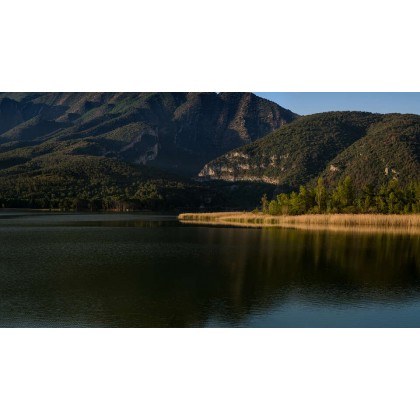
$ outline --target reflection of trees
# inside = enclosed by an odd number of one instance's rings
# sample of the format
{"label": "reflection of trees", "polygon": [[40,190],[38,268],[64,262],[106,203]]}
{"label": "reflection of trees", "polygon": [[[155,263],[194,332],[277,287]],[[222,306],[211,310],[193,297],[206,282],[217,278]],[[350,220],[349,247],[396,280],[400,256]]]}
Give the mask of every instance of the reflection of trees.
{"label": "reflection of trees", "polygon": [[418,276],[420,272],[420,237],[360,234],[349,234],[271,229],[192,228],[173,229],[179,235],[168,248],[163,247],[159,263],[151,259],[147,264],[142,263],[135,283],[133,274],[127,276],[137,288],[132,297],[131,304],[133,313],[142,305],[151,323],[177,326],[200,325],[213,318],[231,324],[239,322],[252,312],[266,309],[296,297],[317,304],[351,304],[365,300],[378,300],[386,302],[403,301],[419,293]]}
{"label": "reflection of trees", "polygon": [[4,320],[10,318],[10,302],[17,312],[14,316],[38,318],[43,325],[148,326],[199,326],[215,319],[231,325],[240,322],[252,312],[262,311],[294,299],[303,300],[322,305],[343,305],[366,301],[396,302],[418,297],[420,273],[420,236],[376,234],[361,234],[275,229],[249,229],[185,226],[169,223],[162,227],[158,221],[145,223],[92,225],[76,229],[65,227],[36,228],[32,231],[18,230],[8,233],[0,232],[1,241],[10,245],[0,251],[2,281],[0,287],[4,304],[0,306],[0,317]]}
{"label": "reflection of trees", "polygon": [[221,277],[225,279],[224,289],[225,295],[225,319],[240,319],[252,310],[267,307],[293,297],[321,304],[349,304],[363,300],[378,300],[392,302],[408,299],[419,292],[420,254],[420,236],[376,234],[347,234],[316,231],[312,232],[272,229],[255,230],[241,229],[209,229],[209,239],[211,243],[221,243],[220,251],[209,262],[209,266],[220,266]]}

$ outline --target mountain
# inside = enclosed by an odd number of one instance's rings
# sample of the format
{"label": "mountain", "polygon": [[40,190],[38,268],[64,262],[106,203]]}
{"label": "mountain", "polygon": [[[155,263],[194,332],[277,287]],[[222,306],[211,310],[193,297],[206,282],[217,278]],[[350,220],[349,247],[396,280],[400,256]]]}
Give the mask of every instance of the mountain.
{"label": "mountain", "polygon": [[0,205],[54,206],[77,207],[78,203],[99,200],[114,203],[141,201],[140,207],[174,204],[197,206],[216,201],[219,194],[207,186],[198,184],[190,179],[207,162],[234,148],[247,144],[298,118],[296,114],[273,103],[249,93],[0,93]]}
{"label": "mountain", "polygon": [[0,144],[9,144],[13,148],[27,147],[53,140],[57,143],[67,142],[80,154],[110,157],[129,162],[149,165],[187,176],[195,175],[204,164],[227,151],[251,142],[296,119],[297,115],[269,101],[249,93],[69,93],[4,94],[0,96]]}
{"label": "mountain", "polygon": [[378,186],[390,179],[397,179],[405,183],[420,176],[420,116],[404,114],[375,114],[364,112],[326,112],[302,117],[272,102],[248,93],[180,93],[0,93],[0,206],[29,207],[127,209],[244,208],[255,207],[263,192],[296,190],[300,185],[313,184],[320,175],[328,185],[335,185],[349,174],[357,188],[367,184]]}
{"label": "mountain", "polygon": [[397,179],[404,185],[411,180],[419,180],[420,174],[420,115],[391,114],[383,116],[380,122],[371,126],[364,137],[355,142],[331,161],[321,175],[331,183],[336,183],[337,179],[342,179],[349,175],[357,185],[362,186],[368,184],[377,186],[388,181],[392,178]]}
{"label": "mountain", "polygon": [[307,183],[313,183],[319,176],[323,176],[332,186],[349,174],[357,187],[369,183],[375,187],[392,178],[396,178],[405,183],[412,179],[418,179],[420,172],[420,115],[384,114],[374,114],[362,112],[326,112],[302,117],[257,141],[229,152],[205,165],[198,175],[203,180],[245,181],[262,182],[277,186],[279,190],[289,191]]}

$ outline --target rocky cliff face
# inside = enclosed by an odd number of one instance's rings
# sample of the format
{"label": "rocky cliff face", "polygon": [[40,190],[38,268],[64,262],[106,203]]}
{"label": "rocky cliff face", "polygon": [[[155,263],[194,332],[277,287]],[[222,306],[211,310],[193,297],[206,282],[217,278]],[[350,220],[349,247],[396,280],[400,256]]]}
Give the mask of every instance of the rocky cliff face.
{"label": "rocky cliff face", "polygon": [[232,149],[249,143],[296,119],[298,115],[271,102],[249,93],[42,93],[24,94],[0,94],[0,144],[9,151],[14,148],[33,146],[46,142],[56,142],[61,145],[80,143],[80,147],[76,147],[76,153],[94,154],[146,165],[150,165],[176,173],[191,176],[196,175],[205,163]]}
{"label": "rocky cliff face", "polygon": [[[251,155],[239,149],[228,153],[221,157],[205,165],[198,175],[199,178],[206,180],[222,180],[232,182],[238,181],[261,182],[276,185],[278,184],[278,178],[265,175],[263,173],[267,166],[266,164],[262,163],[253,162]],[[271,163],[270,161],[270,166],[275,166],[276,162],[276,158],[274,155]]]}

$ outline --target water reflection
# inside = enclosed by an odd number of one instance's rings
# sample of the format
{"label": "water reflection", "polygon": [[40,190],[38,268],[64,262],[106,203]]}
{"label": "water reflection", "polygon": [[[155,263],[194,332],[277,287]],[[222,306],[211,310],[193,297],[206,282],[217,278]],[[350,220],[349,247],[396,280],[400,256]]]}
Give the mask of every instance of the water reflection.
{"label": "water reflection", "polygon": [[65,220],[53,214],[51,220],[44,216],[42,225],[27,217],[14,222],[10,219],[0,223],[0,326],[122,326],[126,327],[177,326],[420,326],[420,236],[329,232],[280,229],[245,229],[179,225],[172,217],[154,219],[149,216],[114,215],[89,219],[75,215]]}

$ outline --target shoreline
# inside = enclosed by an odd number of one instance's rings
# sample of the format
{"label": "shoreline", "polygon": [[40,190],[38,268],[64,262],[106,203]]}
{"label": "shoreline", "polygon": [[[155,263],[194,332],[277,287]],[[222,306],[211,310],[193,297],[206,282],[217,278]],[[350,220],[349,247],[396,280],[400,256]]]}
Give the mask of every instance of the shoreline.
{"label": "shoreline", "polygon": [[44,213],[51,213],[74,214],[110,214],[114,213],[125,214],[131,214],[135,213],[146,214],[165,214],[177,216],[178,214],[177,210],[165,211],[143,210],[69,210],[51,209],[29,208],[0,208],[0,213],[13,213],[17,212],[28,213],[37,213],[35,212]]}
{"label": "shoreline", "polygon": [[181,223],[190,224],[204,224],[209,225],[247,227],[259,228],[270,227],[312,230],[349,231],[407,233],[411,233],[420,234],[420,214],[410,214],[406,215],[394,214],[309,214],[294,216],[286,215],[276,216],[272,216],[261,213],[241,212],[219,212],[217,213],[182,213],[178,215],[178,219]]}

